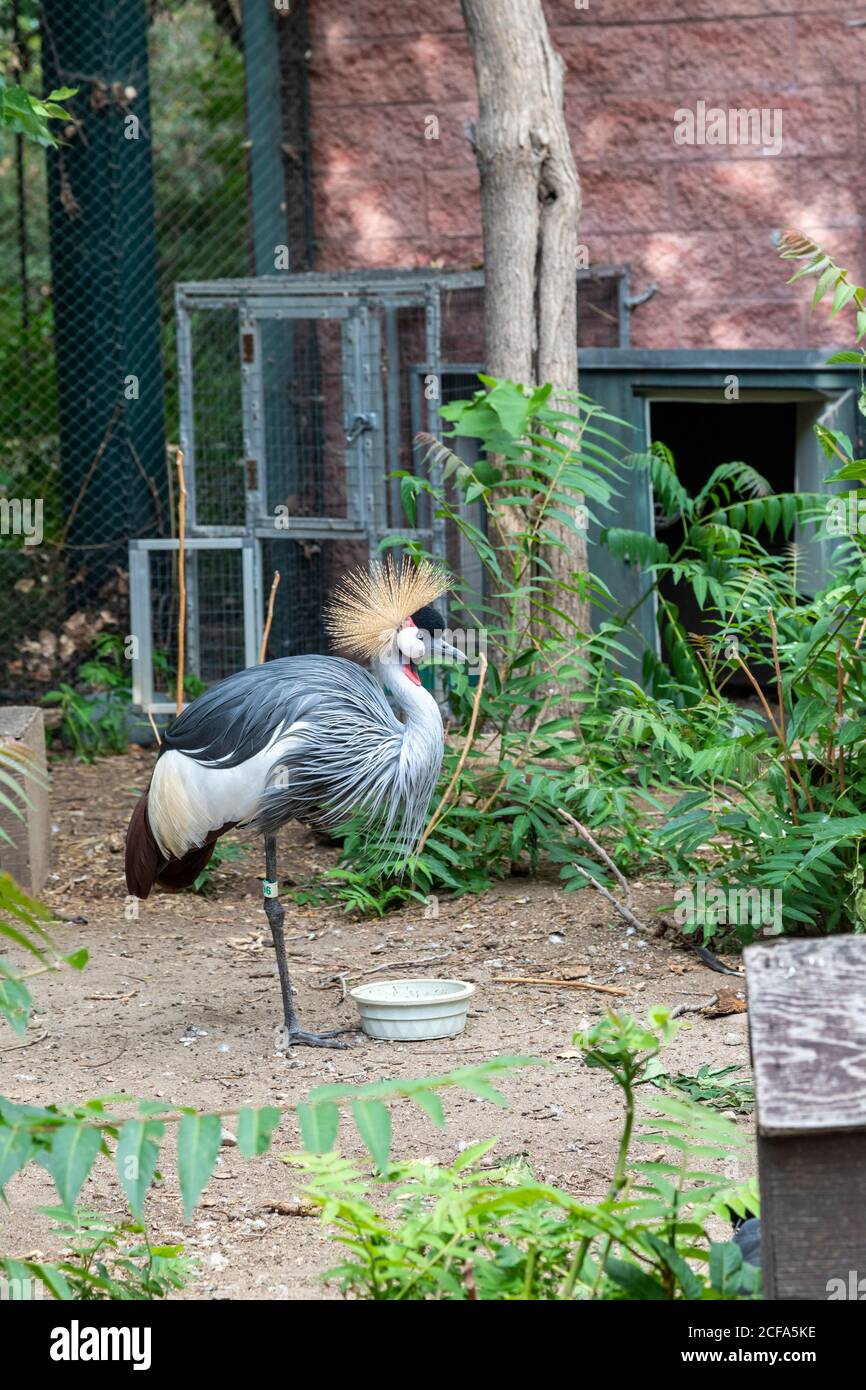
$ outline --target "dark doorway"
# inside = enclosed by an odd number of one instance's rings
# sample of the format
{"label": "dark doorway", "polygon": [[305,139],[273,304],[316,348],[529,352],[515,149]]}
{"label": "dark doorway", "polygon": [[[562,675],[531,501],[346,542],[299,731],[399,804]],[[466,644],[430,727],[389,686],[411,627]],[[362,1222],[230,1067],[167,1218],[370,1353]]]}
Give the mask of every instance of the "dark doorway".
{"label": "dark doorway", "polygon": [[[773,492],[789,492],[795,490],[797,433],[797,401],[775,402],[730,401],[725,403],[669,399],[650,401],[650,437],[667,445],[674,455],[680,480],[692,495],[699,491],[718,465],[738,460],[750,465],[767,480]],[[664,596],[677,605],[686,631],[698,634],[716,632],[705,621],[689,586],[673,584],[667,576],[660,587]],[[661,517],[656,511],[656,537],[674,549],[682,542],[681,519]],[[771,553],[781,553],[789,539],[779,530],[772,540],[768,534],[758,537]],[[746,677],[741,673],[729,682],[728,693],[740,695],[752,692]],[[755,673],[759,680],[772,673],[756,668]]]}

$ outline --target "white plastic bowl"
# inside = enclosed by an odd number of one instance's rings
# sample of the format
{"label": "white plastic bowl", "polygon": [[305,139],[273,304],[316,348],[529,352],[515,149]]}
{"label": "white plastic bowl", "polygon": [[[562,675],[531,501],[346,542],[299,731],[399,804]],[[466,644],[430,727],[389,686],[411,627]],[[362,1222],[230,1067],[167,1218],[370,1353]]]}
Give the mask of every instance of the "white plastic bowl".
{"label": "white plastic bowl", "polygon": [[437,1039],[457,1036],[464,1031],[469,1000],[476,990],[473,984],[456,980],[413,978],[379,981],[355,987],[350,992],[359,1010],[363,1031],[371,1037],[383,1040],[406,1041]]}

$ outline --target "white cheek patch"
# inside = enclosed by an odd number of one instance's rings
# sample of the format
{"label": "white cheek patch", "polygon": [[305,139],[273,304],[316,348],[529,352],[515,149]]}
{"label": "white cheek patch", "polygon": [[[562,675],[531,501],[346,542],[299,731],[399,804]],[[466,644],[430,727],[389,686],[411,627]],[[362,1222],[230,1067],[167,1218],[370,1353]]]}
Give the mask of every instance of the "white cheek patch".
{"label": "white cheek patch", "polygon": [[418,661],[422,660],[425,654],[424,642],[420,637],[417,629],[406,628],[400,631],[397,636],[397,645],[401,654],[409,660]]}

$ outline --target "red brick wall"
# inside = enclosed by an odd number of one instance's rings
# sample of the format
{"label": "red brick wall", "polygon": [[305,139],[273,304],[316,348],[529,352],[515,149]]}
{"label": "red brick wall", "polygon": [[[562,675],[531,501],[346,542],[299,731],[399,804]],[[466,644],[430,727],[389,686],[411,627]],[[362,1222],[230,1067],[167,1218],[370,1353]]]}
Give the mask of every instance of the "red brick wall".
{"label": "red brick wall", "polygon": [[[849,334],[822,309],[810,317],[804,286],[789,287],[771,241],[772,230],[794,224],[811,233],[863,278],[866,186],[866,27],[849,28],[845,20],[866,17],[866,4],[826,0],[591,0],[583,11],[570,0],[544,0],[553,39],[567,66],[567,112],[583,190],[584,207],[580,236],[593,263],[618,262],[630,265],[633,293],[656,281],[660,291],[632,315],[632,343],[642,347],[803,347],[847,340]],[[311,0],[311,110],[318,268],[438,265],[462,269],[482,263],[478,177],[463,127],[475,111],[474,74],[458,0]],[[674,145],[674,110],[694,107],[700,99],[710,107],[765,107],[782,109],[782,150],[774,157],[748,146]],[[439,120],[439,139],[425,139],[425,118]]]}

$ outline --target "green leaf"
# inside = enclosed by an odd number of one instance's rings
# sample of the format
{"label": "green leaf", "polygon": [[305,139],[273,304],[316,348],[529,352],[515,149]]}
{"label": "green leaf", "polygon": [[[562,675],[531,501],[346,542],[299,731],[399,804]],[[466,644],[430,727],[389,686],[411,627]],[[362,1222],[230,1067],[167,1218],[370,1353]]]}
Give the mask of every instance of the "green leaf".
{"label": "green leaf", "polygon": [[487,1100],[503,1108],[507,1108],[508,1102],[505,1096],[495,1088],[476,1076],[465,1077],[461,1082],[463,1088],[479,1098]]}
{"label": "green leaf", "polygon": [[404,475],[400,481],[400,492],[401,504],[409,524],[413,528],[417,526],[417,494],[419,481],[410,475]]}
{"label": "green leaf", "polygon": [[54,1265],[35,1262],[28,1262],[29,1266],[57,1301],[73,1301],[75,1297],[73,1290],[62,1272]]}
{"label": "green leaf", "polygon": [[54,1129],[50,1136],[50,1148],[39,1152],[36,1161],[49,1172],[54,1181],[61,1204],[67,1210],[73,1209],[81,1189],[103,1144],[100,1130],[89,1125],[66,1122]]}
{"label": "green leaf", "polygon": [[486,1141],[482,1141],[469,1145],[461,1151],[452,1166],[452,1170],[456,1172],[472,1167],[496,1145],[499,1140],[495,1138]]}
{"label": "green leaf", "polygon": [[241,1155],[245,1158],[254,1157],[267,1151],[270,1146],[272,1133],[281,1120],[281,1111],[272,1105],[258,1108],[243,1107],[239,1112],[237,1130],[238,1145]]}
{"label": "green leaf", "polygon": [[715,1291],[724,1294],[737,1293],[739,1281],[736,1277],[743,1266],[742,1254],[738,1246],[732,1242],[712,1242],[709,1251],[709,1273],[712,1286]]}
{"label": "green leaf", "polygon": [[322,1154],[332,1150],[339,1128],[340,1113],[336,1104],[330,1100],[313,1103],[302,1102],[297,1105],[297,1115],[304,1147],[309,1153]]}
{"label": "green leaf", "polygon": [[821,274],[817,283],[811,305],[811,309],[815,309],[830,287],[836,280],[838,273],[837,267],[831,263]]}
{"label": "green leaf", "polygon": [[222,1125],[219,1115],[186,1114],[180,1122],[177,1139],[177,1154],[178,1172],[186,1219],[190,1220],[201,1193],[212,1175],[220,1147]]}
{"label": "green leaf", "polygon": [[653,565],[666,562],[670,559],[670,552],[667,545],[646,533],[618,528],[604,528],[600,534],[600,542],[608,547],[615,559],[628,563],[635,563],[646,569]]}
{"label": "green leaf", "polygon": [[844,307],[852,300],[856,292],[856,286],[849,284],[844,281],[840,281],[835,291],[831,311],[831,318],[835,316]]}
{"label": "green leaf", "polygon": [[392,1139],[392,1131],[390,1110],[382,1101],[354,1099],[352,1103],[352,1111],[356,1126],[378,1169],[383,1174],[387,1173]]}
{"label": "green leaf", "polygon": [[680,1284],[686,1299],[700,1301],[703,1297],[703,1284],[685,1260],[671,1245],[652,1233],[648,1233],[646,1238],[653,1249],[660,1257],[675,1276]]}
{"label": "green leaf", "polygon": [[412,1093],[411,1098],[433,1121],[439,1127],[443,1126],[445,1122],[444,1110],[441,1099],[433,1090],[421,1090]]}
{"label": "green leaf", "polygon": [[141,1218],[145,1198],[156,1171],[159,1158],[159,1148],[148,1135],[160,1132],[162,1128],[151,1121],[146,1123],[136,1119],[130,1119],[123,1124],[118,1136],[116,1154],[116,1165],[120,1181],[134,1215]]}
{"label": "green leaf", "polygon": [[499,381],[488,394],[487,403],[495,411],[504,430],[515,439],[520,438],[525,432],[528,420],[530,403],[520,387],[509,381]]}
{"label": "green leaf", "polygon": [[7,975],[5,970],[0,969],[0,1011],[18,1036],[24,1036],[32,1007],[32,998],[26,985],[21,980]]}
{"label": "green leaf", "polygon": [[0,1195],[11,1177],[24,1167],[36,1147],[29,1131],[21,1125],[5,1125],[0,1128]]}
{"label": "green leaf", "polygon": [[636,1265],[613,1257],[608,1257],[604,1265],[605,1273],[633,1299],[658,1301],[668,1299],[663,1285]]}

